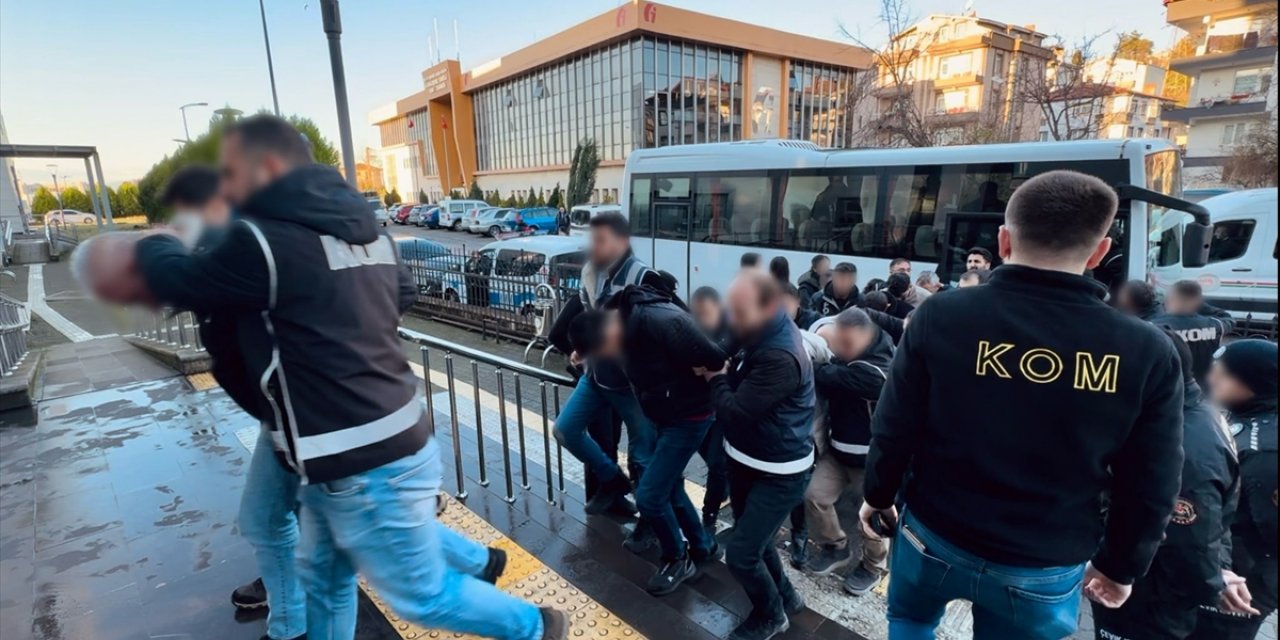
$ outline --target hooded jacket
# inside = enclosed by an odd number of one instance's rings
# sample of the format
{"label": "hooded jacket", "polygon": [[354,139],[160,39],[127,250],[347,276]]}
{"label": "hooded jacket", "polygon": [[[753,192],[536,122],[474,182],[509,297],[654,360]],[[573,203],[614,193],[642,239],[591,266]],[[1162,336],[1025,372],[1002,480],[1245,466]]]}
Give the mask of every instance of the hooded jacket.
{"label": "hooded jacket", "polygon": [[837,460],[846,466],[864,468],[871,439],[870,425],[875,406],[886,380],[894,352],[893,341],[888,333],[873,326],[876,336],[863,354],[848,363],[836,360],[815,367],[814,380],[819,397],[827,400],[829,420],[829,445]]}
{"label": "hooded jacket", "polygon": [[797,280],[797,288],[802,307],[810,306],[816,294],[822,289],[821,278],[816,272],[811,269],[803,273]]}
{"label": "hooded jacket", "polygon": [[[662,291],[665,285],[660,274],[647,266],[635,256],[629,248],[626,253],[605,271],[599,272],[589,261],[582,268],[581,285],[576,303],[567,302],[557,317],[551,330],[552,342],[566,354],[571,353],[572,349],[568,342],[568,328],[579,313],[600,308],[611,298],[629,285],[646,285]],[[585,371],[599,387],[611,390],[625,390],[629,385],[619,363],[591,358],[585,367]]]}
{"label": "hooded jacket", "polygon": [[846,298],[838,298],[835,294],[832,285],[829,281],[822,291],[814,295],[810,302],[810,308],[823,316],[830,316],[835,315],[847,308],[860,305],[861,299],[861,294],[855,285]]}
{"label": "hooded jacket", "polygon": [[400,315],[417,297],[411,276],[399,260],[391,237],[381,234],[363,198],[330,166],[309,165],[296,168],[250,197],[223,241],[206,253],[189,255],[175,237],[153,236],[138,242],[137,261],[150,292],[162,303],[201,313],[217,312],[234,316],[236,343],[249,378],[257,384],[250,414],[262,416],[281,461],[308,483],[326,482],[361,473],[415,453],[424,445],[432,430],[432,417],[426,413],[396,331]]}
{"label": "hooded jacket", "polygon": [[710,339],[687,311],[675,303],[672,294],[646,286],[629,285],[614,297],[608,305],[617,307],[623,323],[624,339],[623,368],[645,414],[659,426],[688,418],[707,416],[713,413],[707,381],[692,372],[695,367],[717,370],[724,366],[727,357],[722,348]]}

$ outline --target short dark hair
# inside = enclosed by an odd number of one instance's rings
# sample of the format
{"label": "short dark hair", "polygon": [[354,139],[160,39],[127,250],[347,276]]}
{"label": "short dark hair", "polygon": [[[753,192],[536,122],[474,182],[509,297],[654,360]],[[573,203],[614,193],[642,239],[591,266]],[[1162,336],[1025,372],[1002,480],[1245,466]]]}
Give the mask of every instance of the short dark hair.
{"label": "short dark hair", "polygon": [[758,266],[763,257],[760,254],[755,252],[745,252],[740,259],[740,267],[754,267]]}
{"label": "short dark hair", "polygon": [[1118,198],[1115,190],[1099,178],[1074,171],[1054,170],[1033,177],[1016,189],[1007,204],[1005,222],[1013,238],[1023,247],[1055,254],[1089,254],[1112,226],[1118,207]]}
{"label": "short dark hair", "polygon": [[960,276],[960,280],[971,279],[976,279],[979,284],[986,284],[990,277],[991,271],[986,269],[970,269]]}
{"label": "short dark hair", "polygon": [[790,270],[789,263],[785,257],[781,256],[776,256],[770,260],[769,267],[770,273],[781,282],[788,282],[790,279]]}
{"label": "short dark hair", "polygon": [[873,323],[869,315],[862,309],[855,307],[851,307],[843,310],[835,316],[834,323],[841,328],[867,327],[872,325]]}
{"label": "short dark hair", "polygon": [[821,254],[816,254],[811,260],[811,269],[816,269],[821,262],[830,260],[827,255]]}
{"label": "short dark hair", "polygon": [[863,303],[866,307],[874,309],[879,311],[883,311],[889,307],[890,301],[887,293],[882,290],[877,290],[864,294],[863,299]]}
{"label": "short dark hair", "polygon": [[901,298],[911,289],[912,285],[910,276],[905,273],[899,272],[894,272],[888,277],[886,283],[886,288],[889,293],[897,297]]}
{"label": "short dark hair", "polygon": [[994,258],[992,252],[982,247],[972,247],[966,253],[966,258],[971,255],[977,254],[983,257],[987,263],[992,264],[994,263]]}
{"label": "short dark hair", "polygon": [[1141,310],[1153,306],[1156,302],[1157,295],[1153,286],[1145,281],[1136,279],[1125,282],[1121,287],[1120,292],[1128,296],[1136,307]]}
{"label": "short dark hair", "polygon": [[586,357],[598,350],[602,345],[604,338],[604,329],[608,321],[608,312],[599,310],[590,310],[581,313],[571,321],[568,332],[569,341],[572,347],[579,355]]}
{"label": "short dark hair", "polygon": [[257,114],[237,121],[226,130],[225,137],[237,137],[244,150],[253,153],[269,152],[277,155],[294,165],[310,164],[314,161],[310,144],[306,137],[284,119],[268,114]]}
{"label": "short dark hair", "polygon": [[703,286],[696,289],[691,296],[691,303],[696,303],[704,301],[716,303],[720,303],[720,296],[717,290],[709,286]]}
{"label": "short dark hair", "polygon": [[886,282],[885,280],[878,278],[873,278],[864,285],[863,293],[868,293],[881,290],[885,288]]}
{"label": "short dark hair", "polygon": [[599,213],[589,221],[589,227],[592,229],[606,229],[614,235],[621,238],[629,238],[631,234],[630,230],[629,221],[620,212],[610,211]]}
{"label": "short dark hair", "polygon": [[835,265],[832,272],[839,273],[850,273],[857,274],[857,269],[855,264],[848,262],[840,262]]}
{"label": "short dark hair", "polygon": [[161,202],[163,206],[172,207],[178,204],[197,206],[204,206],[217,195],[219,183],[219,175],[216,169],[205,165],[191,165],[180,169],[174,173],[166,185],[161,195]]}
{"label": "short dark hair", "polygon": [[1193,299],[1201,299],[1203,296],[1203,291],[1199,282],[1191,279],[1186,279],[1175,282],[1170,288],[1171,292],[1181,297]]}
{"label": "short dark hair", "polygon": [[898,257],[893,259],[892,259],[889,266],[891,271],[895,267],[901,264],[910,264],[910,260],[905,257]]}

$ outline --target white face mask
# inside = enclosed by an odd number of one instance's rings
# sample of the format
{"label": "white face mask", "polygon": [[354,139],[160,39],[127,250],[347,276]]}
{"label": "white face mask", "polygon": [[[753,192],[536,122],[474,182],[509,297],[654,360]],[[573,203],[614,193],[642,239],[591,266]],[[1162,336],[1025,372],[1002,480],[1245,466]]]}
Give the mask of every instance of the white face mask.
{"label": "white face mask", "polygon": [[175,213],[170,222],[170,226],[177,232],[179,238],[188,249],[194,248],[205,227],[202,215],[189,211],[180,211]]}

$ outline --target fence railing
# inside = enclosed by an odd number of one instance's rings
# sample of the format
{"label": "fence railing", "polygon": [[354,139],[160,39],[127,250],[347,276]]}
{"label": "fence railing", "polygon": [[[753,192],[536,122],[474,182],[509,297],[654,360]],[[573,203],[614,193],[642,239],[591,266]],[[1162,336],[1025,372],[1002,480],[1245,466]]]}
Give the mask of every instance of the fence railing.
{"label": "fence railing", "polygon": [[158,312],[136,312],[132,318],[133,335],[139,338],[174,347],[202,350],[203,346],[198,330],[199,324],[194,313],[187,311],[176,312],[169,310]]}
{"label": "fence railing", "polygon": [[11,220],[0,220],[0,267],[9,264],[11,258],[14,230]]}
{"label": "fence railing", "polygon": [[1258,317],[1249,312],[1243,320],[1238,320],[1235,327],[1228,335],[1239,338],[1262,338],[1275,342],[1280,335],[1280,316],[1273,314],[1265,314]]}
{"label": "fence railing", "polygon": [[28,354],[27,338],[30,322],[30,314],[25,304],[0,293],[0,378],[12,375]]}

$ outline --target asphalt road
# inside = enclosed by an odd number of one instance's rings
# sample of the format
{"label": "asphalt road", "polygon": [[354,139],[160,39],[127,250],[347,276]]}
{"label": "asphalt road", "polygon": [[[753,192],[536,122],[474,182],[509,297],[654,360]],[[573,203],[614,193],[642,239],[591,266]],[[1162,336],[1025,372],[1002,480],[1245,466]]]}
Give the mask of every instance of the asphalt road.
{"label": "asphalt road", "polygon": [[387,230],[393,237],[415,236],[439,242],[450,248],[455,248],[468,251],[480,248],[494,241],[493,238],[477,234],[472,234],[465,231],[459,231],[455,232],[443,229],[431,229],[409,225],[400,225],[393,223],[388,223]]}

